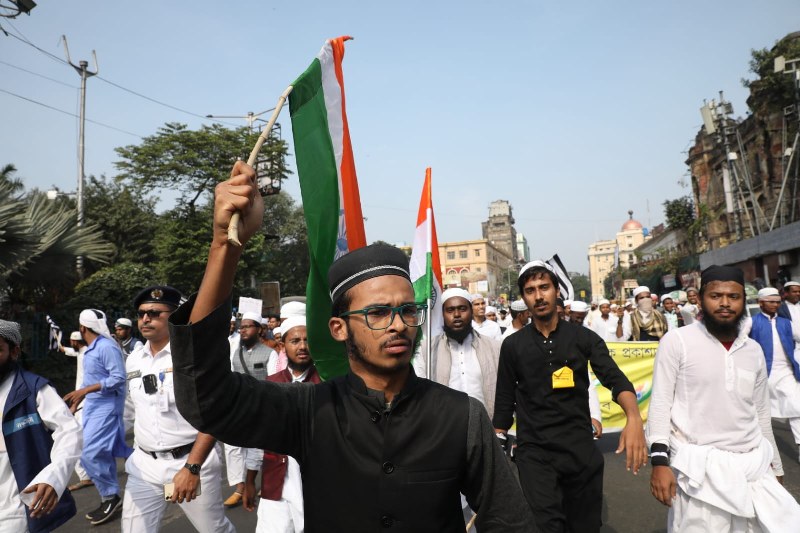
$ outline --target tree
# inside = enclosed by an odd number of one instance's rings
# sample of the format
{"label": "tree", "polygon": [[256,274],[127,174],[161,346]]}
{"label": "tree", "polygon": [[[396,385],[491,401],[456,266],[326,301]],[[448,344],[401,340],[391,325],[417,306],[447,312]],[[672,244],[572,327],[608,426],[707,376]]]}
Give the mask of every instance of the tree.
{"label": "tree", "polygon": [[742,79],[742,84],[750,89],[751,93],[747,100],[748,107],[755,113],[765,116],[778,112],[783,112],[784,108],[796,104],[796,98],[794,84],[794,78],[782,72],[774,72],[774,62],[775,58],[782,55],[788,60],[800,58],[800,35],[796,32],[778,41],[772,49],[751,50],[751,59],[749,63],[749,71],[758,76],[755,80]]}
{"label": "tree", "polygon": [[35,190],[22,194],[11,176],[12,171],[5,173],[0,181],[0,294],[11,307],[19,305],[27,309],[41,308],[48,309],[61,301],[71,290],[77,279],[75,265],[77,255],[98,263],[107,263],[113,254],[114,246],[104,240],[97,226],[88,225],[81,228],[77,227],[75,210],[67,202],[49,200],[45,194]]}
{"label": "tree", "polygon": [[[145,137],[140,145],[131,145],[115,149],[122,160],[115,163],[120,172],[118,179],[126,181],[136,189],[145,192],[161,189],[170,189],[178,192],[178,206],[193,211],[197,206],[210,198],[217,183],[228,178],[233,164],[239,158],[246,160],[259,135],[244,128],[230,129],[217,124],[202,127],[197,131],[188,130],[186,125],[177,123],[167,123],[154,135]],[[285,178],[290,173],[285,165],[287,146],[285,142],[272,136],[262,147],[259,157],[269,160],[271,176]]]}
{"label": "tree", "polygon": [[[591,294],[591,284],[589,279],[586,275],[574,272],[570,272],[569,275],[574,290],[575,298],[582,300],[589,297]],[[581,296],[581,291],[584,291],[585,296]]]}
{"label": "tree", "polygon": [[689,195],[672,200],[667,200],[663,202],[665,213],[666,222],[670,230],[688,229],[695,220],[695,212],[693,200]]}
{"label": "tree", "polygon": [[155,211],[155,198],[147,196],[126,183],[116,180],[106,179],[103,175],[99,178],[90,175],[84,194],[86,220],[97,225],[105,238],[115,246],[114,254],[110,259],[111,263],[133,262],[148,263],[154,260],[154,238],[159,222],[159,218]]}
{"label": "tree", "polygon": [[96,308],[104,311],[110,319],[121,316],[131,316],[133,311],[132,300],[143,288],[155,283],[151,269],[143,264],[127,262],[123,262],[99,270],[78,284],[71,299],[60,309],[55,311],[56,322],[63,327],[69,326],[76,330],[77,324],[77,317],[81,310],[87,308]]}

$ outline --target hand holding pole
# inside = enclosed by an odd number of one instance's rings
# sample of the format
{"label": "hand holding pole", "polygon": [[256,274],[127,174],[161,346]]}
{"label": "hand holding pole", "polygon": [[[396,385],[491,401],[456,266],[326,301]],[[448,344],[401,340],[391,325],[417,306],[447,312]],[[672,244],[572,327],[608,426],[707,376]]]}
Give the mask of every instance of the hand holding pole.
{"label": "hand holding pole", "polygon": [[[251,152],[247,162],[248,166],[254,166],[259,152],[264,143],[268,138],[286,100],[294,87],[290,85],[286,89],[280,96],[272,115],[266,125],[263,129],[254,147]],[[242,246],[239,237],[238,227],[240,220],[240,214],[237,210],[232,216],[228,229],[228,242],[238,247]]]}

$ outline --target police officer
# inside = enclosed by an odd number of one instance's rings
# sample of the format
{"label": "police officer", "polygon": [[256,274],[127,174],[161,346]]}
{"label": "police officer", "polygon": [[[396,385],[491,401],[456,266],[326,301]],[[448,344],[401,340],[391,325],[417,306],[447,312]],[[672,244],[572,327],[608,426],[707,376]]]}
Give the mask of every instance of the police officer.
{"label": "police officer", "polygon": [[221,500],[219,478],[221,471],[220,459],[215,447],[215,439],[194,429],[179,413],[175,403],[172,373],[172,360],[167,319],[181,302],[181,294],[170,286],[154,286],[143,290],[133,301],[138,317],[138,328],[147,343],[132,352],[126,363],[128,390],[126,413],[134,414],[134,433],[136,449],[126,462],[125,468],[128,475],[123,504],[123,532],[156,532],[169,501],[179,505],[198,532],[234,532],[234,527],[225,516]]}

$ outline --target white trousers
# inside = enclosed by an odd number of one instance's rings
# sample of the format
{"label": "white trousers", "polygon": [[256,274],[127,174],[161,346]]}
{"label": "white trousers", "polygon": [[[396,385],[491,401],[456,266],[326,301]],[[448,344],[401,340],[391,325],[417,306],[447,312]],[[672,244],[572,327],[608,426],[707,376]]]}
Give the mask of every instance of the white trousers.
{"label": "white trousers", "polygon": [[124,493],[122,517],[122,533],[144,533],[157,532],[167,505],[178,505],[197,531],[203,533],[213,533],[218,532],[235,533],[235,528],[224,514],[219,479],[221,472],[221,465],[217,451],[213,448],[201,469],[200,480],[201,495],[189,503],[173,504],[164,500],[164,485],[172,482],[175,475],[184,465],[186,457],[174,459],[162,453],[157,460],[137,448],[127,460],[125,466],[128,478]]}
{"label": "white trousers", "polygon": [[304,503],[302,489],[302,480],[299,465],[294,458],[288,456],[288,464],[283,487],[282,497],[280,501],[276,501],[263,498],[258,499],[257,521],[256,533],[304,533]]}
{"label": "white trousers", "polygon": [[224,451],[225,455],[227,479],[230,486],[234,486],[245,481],[245,474],[244,449],[240,447],[229,446],[228,444],[224,444]]}
{"label": "white trousers", "polygon": [[[85,481],[90,479],[89,475],[83,467],[80,460],[76,462],[75,471],[80,481]],[[80,426],[82,431],[83,425],[83,409],[80,409],[75,412],[74,416]]]}

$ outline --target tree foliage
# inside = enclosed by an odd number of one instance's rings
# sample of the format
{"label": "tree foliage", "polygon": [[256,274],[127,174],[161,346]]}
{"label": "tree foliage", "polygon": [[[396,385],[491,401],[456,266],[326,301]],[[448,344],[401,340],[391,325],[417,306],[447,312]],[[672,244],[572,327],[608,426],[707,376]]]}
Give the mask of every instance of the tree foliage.
{"label": "tree foliage", "polygon": [[77,280],[75,268],[76,259],[79,255],[98,263],[108,263],[113,254],[114,246],[105,240],[99,228],[93,224],[77,228],[77,212],[68,202],[48,199],[45,194],[35,190],[25,193],[20,192],[20,187],[13,177],[13,169],[6,165],[0,181],[0,292],[9,306],[20,305],[31,308],[52,306],[61,301],[64,294],[68,294]]}
{"label": "tree foliage", "polygon": [[90,176],[85,191],[85,214],[86,220],[96,224],[106,239],[114,245],[115,251],[109,263],[137,262],[148,263],[155,259],[153,241],[159,222],[155,209],[155,198],[150,197],[126,183],[101,177]]}
{"label": "tree foliage", "polygon": [[747,101],[749,108],[755,113],[766,116],[776,112],[782,112],[785,107],[796,104],[793,77],[782,72],[774,72],[774,61],[777,56],[784,56],[787,60],[800,59],[800,35],[796,32],[778,41],[772,49],[751,50],[751,58],[749,64],[749,70],[758,77],[753,80],[743,79],[741,84],[750,89],[751,94]]}
{"label": "tree foliage", "polygon": [[685,229],[692,225],[695,220],[695,212],[693,200],[690,196],[685,196],[672,200],[667,200],[663,202],[666,222],[669,229],[674,230]]}
{"label": "tree foliage", "polygon": [[[217,183],[228,178],[233,164],[238,158],[246,160],[259,135],[245,128],[229,129],[217,124],[202,127],[198,130],[189,130],[185,124],[167,123],[154,135],[145,137],[140,145],[131,145],[115,149],[122,160],[115,163],[120,172],[118,178],[145,192],[163,189],[169,189],[178,192],[178,207],[193,209],[210,198]],[[285,165],[287,146],[284,141],[271,137],[261,148],[260,157],[272,161],[272,177],[286,177],[289,173]]]}

